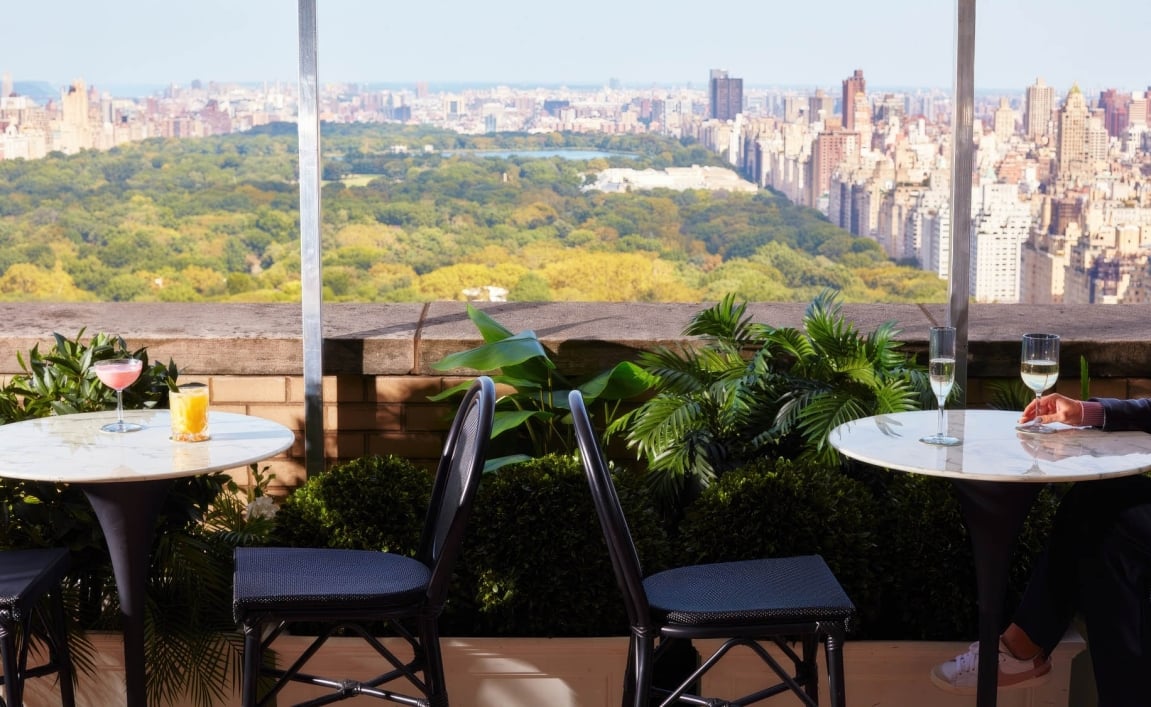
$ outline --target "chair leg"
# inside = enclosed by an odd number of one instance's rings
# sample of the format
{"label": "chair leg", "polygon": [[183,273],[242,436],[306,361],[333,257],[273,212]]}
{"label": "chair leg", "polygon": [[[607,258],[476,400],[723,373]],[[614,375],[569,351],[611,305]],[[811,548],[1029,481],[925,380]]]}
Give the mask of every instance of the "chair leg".
{"label": "chair leg", "polygon": [[647,637],[640,637],[633,635],[631,639],[631,646],[629,650],[629,661],[628,672],[631,678],[625,681],[625,686],[630,686],[633,691],[630,701],[625,691],[624,707],[647,707],[651,701],[653,672],[654,639]]}
{"label": "chair leg", "polygon": [[837,626],[827,631],[825,639],[825,646],[829,685],[829,695],[832,707],[846,707],[844,668],[842,650],[844,631],[843,626]]}
{"label": "chair leg", "polygon": [[74,707],[75,703],[74,688],[74,676],[72,664],[67,621],[64,607],[63,598],[60,591],[55,591],[51,597],[51,618],[53,639],[50,644],[49,653],[50,658],[57,667],[57,675],[60,688],[62,707]]}
{"label": "chair leg", "polygon": [[803,636],[802,643],[802,674],[797,676],[803,678],[799,681],[804,685],[806,694],[811,698],[812,702],[818,704],[819,683],[820,679],[817,662],[818,648],[818,640],[816,634],[808,634]]}
{"label": "chair leg", "polygon": [[437,618],[423,618],[420,623],[421,648],[424,654],[424,677],[428,693],[428,702],[430,707],[449,707],[449,702],[440,644]]}
{"label": "chair leg", "polygon": [[258,622],[253,625],[246,622],[243,624],[244,646],[243,644],[241,700],[242,707],[257,707],[257,691],[261,675],[262,656],[261,651],[261,626]]}
{"label": "chair leg", "polygon": [[15,639],[16,629],[9,620],[0,622],[0,661],[3,665],[4,678],[3,679],[5,704],[11,706],[18,706],[22,705],[21,685],[22,685],[19,667],[18,650]]}

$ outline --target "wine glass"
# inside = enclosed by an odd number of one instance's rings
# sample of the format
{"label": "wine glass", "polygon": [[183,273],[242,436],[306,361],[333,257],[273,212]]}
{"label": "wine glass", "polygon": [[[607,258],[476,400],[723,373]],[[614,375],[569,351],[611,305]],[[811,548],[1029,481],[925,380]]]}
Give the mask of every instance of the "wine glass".
{"label": "wine glass", "polygon": [[921,438],[920,441],[929,444],[941,446],[954,446],[962,443],[959,438],[945,434],[945,402],[950,393],[954,383],[956,356],[955,350],[956,342],[955,338],[956,332],[955,327],[931,327],[929,343],[929,378],[931,387],[938,401],[939,419],[937,433]]}
{"label": "wine glass", "polygon": [[[1022,339],[1021,376],[1025,385],[1035,392],[1036,402],[1042,397],[1043,392],[1055,385],[1059,374],[1059,336],[1054,334],[1036,333],[1034,334],[1024,334]],[[1043,434],[1055,432],[1056,428],[1041,424],[1037,415],[1032,421],[1017,426],[1018,430]]]}
{"label": "wine glass", "polygon": [[103,383],[116,391],[117,395],[117,421],[101,426],[102,431],[122,433],[142,430],[143,426],[138,424],[125,422],[123,418],[123,390],[134,383],[139,378],[142,368],[142,360],[133,358],[121,358],[95,362],[92,366],[97,376]]}

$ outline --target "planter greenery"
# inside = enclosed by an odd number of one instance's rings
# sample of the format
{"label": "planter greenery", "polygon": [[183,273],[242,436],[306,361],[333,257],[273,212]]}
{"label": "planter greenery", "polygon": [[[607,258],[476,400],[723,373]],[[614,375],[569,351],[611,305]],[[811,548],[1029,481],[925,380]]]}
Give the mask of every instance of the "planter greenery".
{"label": "planter greenery", "polygon": [[[461,560],[461,595],[459,606],[472,608],[473,616],[457,615],[453,628],[460,635],[533,636],[586,636],[621,635],[627,629],[626,616],[580,460],[569,454],[553,454],[503,468],[498,474],[487,474],[481,482]],[[647,491],[643,474],[631,467],[614,469],[615,484],[646,572],[658,571],[673,564],[676,552]]]}
{"label": "planter greenery", "polygon": [[918,409],[930,399],[924,371],[911,356],[901,353],[893,323],[886,323],[867,335],[861,334],[843,316],[836,292],[827,290],[813,300],[805,312],[802,330],[752,322],[743,303],[737,305],[731,296],[697,314],[683,333],[703,338],[702,347],[676,351],[664,347],[641,356],[640,363],[654,381],[651,398],[614,421],[607,430],[625,432],[629,444],[647,462],[655,486],[670,508],[683,505],[722,474],[763,458],[811,459],[826,464],[837,464],[837,455],[827,442],[828,433],[841,423],[870,415]]}
{"label": "planter greenery", "polygon": [[[624,361],[588,379],[578,380],[558,370],[549,352],[532,330],[514,334],[482,311],[468,304],[466,313],[486,342],[479,347],[447,355],[432,366],[437,370],[468,369],[491,376],[500,391],[494,421],[492,458],[487,466],[489,470],[511,463],[550,453],[575,450],[566,396],[573,389],[581,390],[590,410],[600,409],[610,416],[620,401],[631,398],[645,391],[652,381],[643,370],[631,362]],[[462,383],[430,398],[440,401],[461,394],[469,383]]]}
{"label": "planter greenery", "polygon": [[873,566],[886,536],[880,521],[882,514],[877,500],[861,482],[842,473],[838,469],[810,461],[798,462],[762,459],[729,472],[703,491],[697,500],[688,507],[678,529],[683,564],[753,559],[758,557],[821,554],[860,611],[856,626],[870,628],[877,613],[883,579]]}
{"label": "planter greenery", "polygon": [[310,478],[282,503],[269,539],[270,544],[303,547],[327,547],[351,549],[371,549],[401,554],[415,555],[431,496],[433,476],[429,470],[397,456],[369,456],[337,465],[326,473]]}

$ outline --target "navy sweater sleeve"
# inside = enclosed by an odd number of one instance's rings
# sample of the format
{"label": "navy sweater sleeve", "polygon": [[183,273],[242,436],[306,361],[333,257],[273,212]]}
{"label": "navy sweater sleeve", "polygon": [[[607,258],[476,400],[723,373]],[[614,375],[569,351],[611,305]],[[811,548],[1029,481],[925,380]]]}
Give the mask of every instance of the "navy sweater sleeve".
{"label": "navy sweater sleeve", "polygon": [[1103,429],[1111,431],[1126,430],[1140,430],[1146,432],[1151,432],[1151,399],[1136,399],[1092,398],[1102,404],[1104,409],[1104,420]]}

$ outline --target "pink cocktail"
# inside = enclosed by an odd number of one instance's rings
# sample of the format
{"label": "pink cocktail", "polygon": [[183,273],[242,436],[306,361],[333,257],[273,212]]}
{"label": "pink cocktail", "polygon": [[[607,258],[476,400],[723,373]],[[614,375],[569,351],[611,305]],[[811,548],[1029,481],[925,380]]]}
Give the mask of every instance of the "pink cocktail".
{"label": "pink cocktail", "polygon": [[133,384],[139,377],[142,370],[142,361],[134,358],[101,360],[92,365],[97,376],[103,383],[116,391],[117,395],[117,421],[102,426],[102,430],[110,432],[130,432],[142,429],[142,425],[131,423],[126,423],[123,419],[123,390]]}

